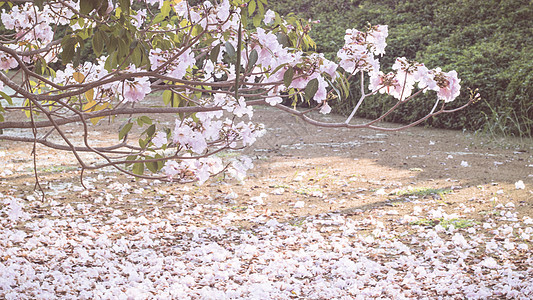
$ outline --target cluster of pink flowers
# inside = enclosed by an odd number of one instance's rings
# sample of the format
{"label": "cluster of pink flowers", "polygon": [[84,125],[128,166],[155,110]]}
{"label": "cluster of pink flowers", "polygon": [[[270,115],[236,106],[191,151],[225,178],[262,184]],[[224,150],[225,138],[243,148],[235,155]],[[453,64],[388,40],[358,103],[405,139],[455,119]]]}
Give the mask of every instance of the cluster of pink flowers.
{"label": "cluster of pink flowers", "polygon": [[[237,122],[228,118],[222,120],[223,114],[222,110],[212,112],[200,112],[195,114],[195,118],[189,117],[182,120],[176,120],[174,129],[172,133],[172,144],[177,146],[186,153],[186,157],[180,162],[168,161],[162,171],[168,176],[176,180],[185,180],[193,178],[203,183],[207,178],[222,171],[222,160],[218,158],[205,158],[193,159],[193,155],[205,155],[209,148],[222,147],[237,148],[253,144],[264,132],[263,125],[243,121]],[[207,99],[205,105],[220,107],[224,110],[240,118],[245,116],[252,117],[253,109],[247,106],[243,98],[236,101],[232,96],[223,94],[216,94],[213,100]],[[229,174],[239,179],[243,179],[246,172],[251,166],[246,158],[244,162],[239,160],[230,163],[227,169]],[[152,141],[157,148],[169,145],[166,132],[159,132]]]}
{"label": "cluster of pink flowers", "polygon": [[460,86],[456,71],[442,72],[440,68],[430,70],[423,64],[414,61],[410,61],[404,58],[397,58],[393,66],[394,71],[387,74],[380,72],[372,73],[369,88],[370,90],[388,94],[402,101],[410,97],[417,83],[419,89],[428,90],[432,90],[437,92],[438,99],[450,102],[454,100],[460,93]]}
{"label": "cluster of pink flowers", "polygon": [[173,60],[171,63],[167,63],[173,56],[177,55],[178,51],[166,51],[159,49],[154,49],[150,50],[149,59],[151,63],[151,69],[156,70],[163,67],[162,73],[170,77],[178,79],[182,79],[186,75],[188,70],[190,71],[196,62],[194,55],[190,48],[184,51],[179,55],[177,59]]}
{"label": "cluster of pink flowers", "polygon": [[367,32],[363,32],[353,29],[347,29],[345,37],[345,44],[343,48],[338,51],[337,55],[340,60],[340,66],[349,73],[365,72],[370,75],[370,80],[369,89],[373,92],[377,91],[388,94],[403,102],[412,95],[416,83],[418,83],[418,88],[436,91],[438,99],[450,102],[454,100],[460,93],[460,86],[456,71],[444,72],[439,68],[429,70],[424,64],[402,58],[397,58],[392,68],[393,72],[386,74],[380,71],[380,64],[376,56],[385,54],[386,38],[388,34],[388,29],[386,25],[377,25],[370,28]]}
{"label": "cluster of pink flowers", "polygon": [[388,34],[388,27],[385,25],[378,25],[372,27],[368,32],[362,32],[355,29],[347,29],[344,39],[346,45],[338,51],[337,55],[340,60],[340,66],[347,72],[353,74],[359,71],[369,72],[370,73],[379,71],[379,62],[375,56],[376,55],[383,55],[385,52],[386,43],[385,41]]}
{"label": "cluster of pink flowers", "polygon": [[[122,96],[124,102],[138,102],[143,100],[147,94],[151,93],[151,84],[148,77],[134,77],[121,81],[108,83],[95,87],[94,100],[102,102],[108,102],[114,100],[117,96]],[[104,67],[105,59],[101,58],[97,63],[86,62],[78,67],[74,68],[72,64],[67,64],[64,70],[57,70],[54,82],[61,85],[66,85],[78,83],[82,83],[86,84],[98,81],[108,77],[109,73]],[[144,70],[137,68],[133,65],[128,66],[123,72],[128,73],[134,73],[143,72]]]}
{"label": "cluster of pink flowers", "polygon": [[[131,12],[132,24],[139,28],[162,32],[197,31],[201,28],[209,35],[208,43],[201,39],[189,44],[183,42],[194,40],[193,34],[187,39],[177,42],[181,37],[171,34],[158,34],[159,42],[148,51],[149,67],[123,66],[116,73],[104,68],[107,57],[103,57],[96,63],[85,62],[75,68],[70,63],[62,70],[58,70],[52,79],[56,84],[63,85],[94,83],[106,79],[107,83],[95,86],[90,101],[104,102],[139,103],[152,91],[154,81],[162,82],[161,75],[178,82],[196,82],[198,87],[183,90],[183,96],[191,95],[194,88],[206,91],[197,101],[199,105],[217,107],[239,118],[253,116],[253,108],[247,104],[244,97],[235,97],[225,94],[230,90],[220,90],[212,85],[207,88],[201,87],[202,83],[215,83],[220,80],[226,80],[226,88],[239,76],[242,88],[260,84],[264,90],[263,97],[267,103],[274,106],[282,103],[281,93],[303,93],[312,81],[314,93],[311,99],[321,105],[320,112],[327,115],[332,109],[327,103],[329,83],[337,78],[339,66],[349,73],[364,72],[370,75],[370,91],[390,94],[400,100],[406,100],[412,93],[417,82],[418,88],[436,91],[438,99],[448,102],[454,100],[459,94],[460,86],[456,71],[446,73],[438,69],[429,70],[422,64],[398,58],[390,74],[381,74],[378,57],[384,55],[388,30],[386,25],[371,26],[365,33],[351,28],[346,31],[344,47],[338,51],[339,64],[328,60],[321,54],[310,54],[296,48],[284,46],[278,39],[279,26],[269,26],[279,21],[279,16],[269,9],[262,20],[266,27],[253,30],[240,30],[240,7],[235,7],[227,0],[216,3],[206,2],[194,7],[184,0],[168,2],[176,13],[174,22],[148,23],[146,9]],[[217,113],[198,113],[191,117],[178,119],[168,135],[161,132],[154,136],[150,145],[159,148],[172,145],[191,155],[208,155],[210,148],[222,145],[233,148],[250,145],[261,135],[262,126],[234,119],[221,120],[221,111]],[[1,13],[1,20],[6,29],[14,30],[17,38],[31,46],[23,48],[17,44],[7,46],[23,51],[45,47],[53,41],[52,25],[68,25],[75,34],[97,25],[94,18],[80,22],[75,12],[79,7],[78,3],[66,1],[58,3],[45,3],[42,11],[31,3],[13,7],[11,11]],[[10,55],[0,52],[0,70],[16,69],[18,62]],[[225,59],[233,54],[231,48],[241,55],[240,60],[246,71],[241,68],[238,75],[234,62]],[[56,45],[58,51],[48,51],[45,60],[49,62],[56,59],[61,45]],[[144,0],[147,5],[158,5],[161,9],[166,3],[162,0]],[[193,164],[183,164],[187,169],[202,170],[200,160]],[[169,165],[167,175],[173,176],[179,163]],[[130,78],[112,81],[115,75],[132,74]],[[282,20],[282,25],[289,32],[297,30]],[[245,41],[238,50],[239,33]],[[159,74],[158,79],[149,77],[150,71]],[[115,7],[109,1],[108,16]],[[219,48],[217,57],[212,57],[214,48]],[[23,57],[25,62],[31,63],[32,57]],[[179,44],[187,46],[171,48],[167,46]],[[212,94],[212,99],[207,98],[204,94]],[[249,61],[254,51],[254,62]]]}
{"label": "cluster of pink flowers", "polygon": [[[14,38],[18,41],[15,43],[7,44],[6,46],[18,51],[26,51],[39,49],[48,45],[53,41],[54,35],[54,30],[52,25],[68,25],[74,14],[73,9],[78,9],[80,4],[70,1],[64,1],[65,5],[59,2],[45,5],[42,10],[35,6],[30,1],[20,6],[14,6],[7,13],[4,9],[0,15],[2,23],[6,29],[15,31]],[[14,58],[4,53],[0,53],[0,69],[5,70],[16,68],[18,64]],[[42,55],[46,62],[54,62],[58,59],[59,47],[54,45],[51,50],[44,53]],[[22,58],[26,63],[30,63],[40,56],[23,55]],[[70,6],[72,9],[68,8],[66,5]]]}

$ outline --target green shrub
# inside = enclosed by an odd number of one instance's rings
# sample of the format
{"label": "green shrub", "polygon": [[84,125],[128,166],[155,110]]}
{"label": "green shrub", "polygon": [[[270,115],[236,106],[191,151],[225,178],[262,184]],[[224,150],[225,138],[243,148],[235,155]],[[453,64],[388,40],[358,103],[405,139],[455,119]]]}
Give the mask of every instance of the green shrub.
{"label": "green shrub", "polygon": [[[328,1],[293,0],[289,1],[269,1],[270,5],[281,14],[295,13],[302,18],[322,21],[313,27],[312,35],[316,42],[318,51],[324,52],[329,59],[335,59],[337,50],[342,47],[344,31],[349,28],[364,29],[368,23],[389,25],[389,38],[385,56],[381,60],[383,70],[388,71],[396,57],[404,57],[425,63],[429,68],[440,67],[445,71],[456,69],[461,79],[462,93],[453,105],[460,106],[468,100],[468,88],[479,88],[483,101],[453,114],[442,115],[428,120],[424,124],[442,128],[478,130],[499,134],[531,137],[533,133],[533,42],[532,26],[533,4],[528,0],[487,1],[469,0],[412,0],[408,1],[376,0]],[[434,94],[429,93],[403,105],[385,120],[394,122],[407,123],[422,117],[430,111],[435,99]],[[392,97],[378,95],[364,103],[359,110],[359,116],[373,118],[396,103]],[[358,83],[354,81],[351,86],[353,90],[349,99],[335,103],[334,111],[348,115],[359,97]]]}

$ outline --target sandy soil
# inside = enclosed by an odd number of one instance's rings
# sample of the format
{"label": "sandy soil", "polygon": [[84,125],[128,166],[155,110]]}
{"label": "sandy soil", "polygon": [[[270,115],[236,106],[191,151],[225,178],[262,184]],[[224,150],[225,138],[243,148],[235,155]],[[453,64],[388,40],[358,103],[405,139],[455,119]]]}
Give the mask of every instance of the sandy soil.
{"label": "sandy soil", "polygon": [[[265,220],[273,220],[297,229],[304,224],[315,224],[326,238],[360,239],[369,246],[374,244],[365,239],[382,229],[394,235],[394,239],[411,246],[411,250],[423,250],[415,237],[420,227],[431,228],[442,222],[446,229],[452,224],[463,234],[487,241],[495,241],[510,249],[504,256],[494,256],[499,264],[512,263],[512,269],[526,276],[520,284],[525,287],[532,274],[528,262],[532,258],[531,240],[519,227],[510,236],[484,226],[488,224],[494,228],[509,228],[515,225],[530,226],[533,215],[533,142],[528,140],[504,140],[495,142],[467,133],[418,127],[399,132],[385,132],[319,128],[304,124],[299,119],[270,108],[258,108],[255,113],[259,121],[266,124],[267,134],[245,153],[254,158],[255,166],[244,183],[218,178],[208,181],[204,185],[153,183],[124,176],[111,169],[86,173],[84,183],[91,189],[85,190],[81,187],[78,168],[71,154],[38,147],[36,164],[41,184],[47,196],[45,201],[40,201],[39,193],[34,193],[35,183],[30,145],[8,142],[0,142],[0,196],[22,198],[33,223],[38,218],[60,221],[62,217],[68,220],[96,219],[103,224],[116,224],[116,232],[107,233],[103,231],[107,225],[95,225],[96,235],[107,234],[115,241],[125,236],[135,239],[138,228],[127,224],[131,217],[155,218],[178,211],[187,216],[187,233],[195,228],[223,228],[234,234],[255,233],[272,224]],[[178,224],[169,232],[177,236],[167,237],[168,233],[156,229],[151,237],[162,241],[159,246],[145,246],[166,255],[176,255],[176,246],[186,254],[195,239],[177,231],[186,228]],[[116,131],[103,121],[90,136],[101,146],[116,138]],[[480,245],[463,265],[464,274],[470,274],[473,267],[481,262],[486,254]],[[356,237],[342,230],[342,225],[349,220],[358,224]],[[215,242],[229,250],[243,242],[214,238]],[[462,241],[452,240],[452,235],[440,232],[452,249]],[[371,258],[384,264],[396,257],[380,254]],[[251,263],[241,272],[246,279],[254,272]],[[20,224],[12,228],[25,230],[32,239],[39,236]],[[341,116],[315,116],[330,121],[343,121]],[[78,135],[75,127],[66,129],[70,136]],[[458,217],[450,219],[440,218],[440,212]],[[437,296],[433,287],[427,287],[429,295]],[[514,184],[520,180],[525,184],[523,190]],[[345,220],[338,224],[327,218],[339,218]],[[15,259],[5,255],[0,262]],[[454,297],[463,298],[466,294],[460,292]],[[368,251],[377,253],[379,249],[370,247]],[[525,245],[527,250],[513,245]],[[202,286],[190,286],[198,291]],[[36,265],[46,267],[37,260]],[[454,259],[452,254],[446,261]]]}
{"label": "sandy soil", "polygon": [[[298,215],[342,210],[346,212],[379,208],[385,205],[407,205],[413,190],[429,190],[421,196],[444,197],[447,203],[477,203],[484,204],[494,197],[499,197],[503,201],[514,201],[525,215],[533,215],[533,140],[503,140],[495,141],[464,132],[417,127],[397,132],[385,132],[366,129],[359,130],[320,128],[305,123],[299,119],[269,107],[256,108],[257,121],[266,124],[267,133],[250,148],[242,151],[254,159],[255,166],[244,183],[214,180],[200,187],[194,185],[197,192],[212,197],[232,190],[239,194],[254,195],[262,192],[270,194],[278,189],[268,204],[269,209],[282,209],[302,200],[306,200],[306,207],[291,213]],[[3,168],[0,172],[0,192],[9,194],[28,193],[34,188],[33,160],[31,155],[31,145],[2,141],[0,147],[2,152]],[[79,169],[74,158],[70,153],[53,150],[39,146],[37,165],[40,182],[50,196],[56,194],[54,183],[62,187],[79,186]],[[116,129],[117,124],[101,122],[90,135],[96,145],[103,145],[116,140]],[[342,122],[344,117],[336,115],[314,115],[324,121]],[[117,173],[117,178],[134,186],[147,184],[136,182]],[[65,129],[69,135],[75,137],[79,128],[73,126]],[[526,189],[515,189],[515,183],[521,179],[525,184]],[[431,194],[431,190],[444,191],[446,195]],[[169,190],[175,189],[176,184],[167,184]],[[97,181],[91,184],[98,188],[102,183]],[[161,119],[162,123],[169,124],[169,120]],[[99,172],[90,173],[94,178]],[[384,124],[391,127],[396,125]]]}

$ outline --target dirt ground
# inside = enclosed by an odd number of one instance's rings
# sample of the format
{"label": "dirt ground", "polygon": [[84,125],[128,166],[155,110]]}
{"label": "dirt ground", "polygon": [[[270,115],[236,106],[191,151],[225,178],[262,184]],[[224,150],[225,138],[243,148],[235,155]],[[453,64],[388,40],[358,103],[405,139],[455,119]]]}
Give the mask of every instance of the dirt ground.
{"label": "dirt ground", "polygon": [[[80,170],[71,154],[38,147],[35,164],[46,199],[36,192],[31,145],[0,141],[0,214],[4,242],[0,244],[0,263],[14,270],[29,265],[45,278],[48,288],[27,279],[23,273],[13,270],[19,280],[6,290],[0,289],[0,298],[8,293],[35,298],[47,291],[57,296],[67,293],[74,299],[87,292],[87,300],[97,296],[115,298],[124,291],[136,294],[142,288],[151,293],[139,298],[152,298],[168,290],[168,286],[155,286],[161,276],[158,268],[147,283],[155,285],[149,289],[110,269],[98,269],[101,277],[116,276],[125,282],[111,291],[103,279],[95,284],[103,290],[81,284],[102,262],[97,253],[108,251],[110,265],[134,266],[142,273],[154,260],[170,258],[166,267],[186,276],[173,276],[171,280],[181,284],[174,291],[193,298],[215,298],[207,292],[219,293],[251,288],[250,292],[243,292],[244,298],[270,298],[329,299],[367,295],[393,297],[400,291],[412,299],[445,295],[450,299],[495,297],[526,298],[531,297],[533,210],[533,143],[529,140],[503,140],[495,142],[467,133],[418,127],[399,132],[316,128],[268,106],[255,109],[257,120],[266,124],[267,134],[243,152],[254,159],[255,167],[244,182],[217,177],[202,185],[169,183],[138,180],[108,168],[84,174],[85,190],[80,183]],[[352,260],[358,263],[376,261],[381,268],[376,280],[365,277],[368,271],[362,271],[353,284],[363,284],[359,289],[333,287],[333,282],[345,282],[357,272],[340,264],[338,249],[358,249]],[[217,263],[205,263],[214,247],[227,254],[230,266],[235,255],[235,274],[222,281],[206,282],[206,273],[218,275]],[[313,275],[302,279],[293,268],[299,264],[296,258],[306,254],[313,266],[323,268],[328,282],[316,291],[322,277]],[[285,277],[269,277],[265,284],[276,287],[276,292],[251,297],[258,276],[270,272],[267,265],[278,264]],[[117,140],[116,129],[103,121],[90,136],[98,147]],[[405,281],[415,265],[404,268],[402,264],[415,258],[417,270],[440,273],[428,281]],[[128,251],[143,258],[148,252],[158,256],[129,260],[121,249],[127,240],[132,244]],[[57,287],[48,274],[58,271],[66,276],[64,287]],[[438,260],[447,265],[444,272],[433,264],[432,249],[437,249]],[[72,247],[52,246],[66,239],[81,252],[74,254]],[[246,247],[256,247],[259,251],[250,257],[239,252]],[[342,116],[315,116],[326,121],[343,122]],[[78,136],[79,127],[66,127],[68,136]],[[514,272],[518,279],[511,284],[505,272]],[[73,268],[68,261],[81,259],[81,265]],[[267,257],[283,252],[279,261]],[[96,160],[92,155],[83,155],[88,162]],[[109,245],[98,244],[104,237],[110,241]],[[222,157],[231,158],[237,154],[228,152]],[[24,214],[17,210],[17,202],[24,208]],[[28,290],[21,283],[36,286]],[[55,235],[50,237],[46,230],[53,230]],[[393,288],[388,279],[397,281]]]}
{"label": "dirt ground", "polygon": [[[215,200],[231,191],[250,197],[263,193],[271,195],[267,208],[273,210],[284,210],[305,199],[305,208],[289,211],[292,216],[310,215],[334,211],[353,212],[378,209],[388,206],[395,206],[401,213],[402,207],[418,197],[442,198],[445,203],[456,206],[465,203],[486,205],[497,198],[501,202],[516,202],[518,211],[525,215],[533,216],[533,140],[503,140],[496,141],[464,132],[418,127],[396,132],[385,132],[366,129],[359,130],[320,128],[305,123],[299,119],[269,107],[258,107],[256,111],[257,122],[265,123],[268,132],[244,153],[254,159],[255,167],[245,182],[212,180],[201,186],[187,184],[198,193]],[[57,151],[39,146],[37,165],[41,185],[51,198],[66,198],[62,191],[83,193],[79,181],[79,169],[73,156],[69,153]],[[2,168],[0,172],[0,192],[9,195],[27,195],[34,189],[33,160],[31,154],[31,145],[2,141],[0,145]],[[98,145],[107,144],[106,139],[116,140],[115,126],[102,122],[90,136]],[[129,183],[132,188],[147,185],[145,181],[136,181],[116,173],[117,180]],[[106,182],[91,181],[91,177],[98,177],[98,171],[87,174],[93,188],[106,187]],[[338,115],[314,116],[325,121],[341,122],[345,119]],[[165,184],[164,190],[180,190],[180,184]],[[77,136],[77,128],[73,126],[65,131],[72,136]],[[517,189],[514,184],[520,180],[524,181],[525,189]],[[247,203],[232,203],[240,206]]]}
{"label": "dirt ground", "polygon": [[[493,141],[468,133],[419,127],[397,132],[383,132],[367,129],[359,130],[320,128],[307,124],[297,118],[269,107],[258,107],[256,111],[257,121],[266,124],[267,133],[244,153],[254,159],[255,168],[250,171],[248,179],[242,183],[230,180],[214,179],[201,186],[193,184],[164,184],[156,190],[179,197],[183,188],[194,191],[196,201],[211,203],[221,202],[233,209],[244,209],[255,204],[258,195],[269,195],[261,207],[282,220],[293,222],[305,217],[334,212],[350,215],[369,214],[391,221],[389,209],[400,216],[407,214],[423,199],[433,199],[448,212],[461,211],[467,204],[473,212],[465,218],[482,221],[485,213],[490,213],[498,203],[513,202],[520,216],[533,216],[533,142],[526,140],[505,140]],[[37,165],[39,181],[49,200],[67,202],[92,201],[95,196],[88,196],[80,184],[79,169],[73,156],[69,153],[56,151],[39,146]],[[0,147],[3,168],[0,172],[0,193],[25,198],[29,195],[39,198],[39,194],[33,192],[35,183],[31,145],[11,142],[1,142]],[[109,180],[98,180],[102,172],[129,186],[131,192],[138,188],[151,190],[150,183],[124,176],[113,170],[108,169],[100,172],[86,172],[84,184],[90,187],[93,195],[105,193]],[[100,146],[117,139],[115,126],[102,122],[90,136]],[[342,122],[344,117],[336,115],[314,115],[324,121]],[[65,131],[72,136],[77,136],[77,128],[73,126]],[[137,202],[130,213],[147,207]],[[521,180],[525,183],[525,189],[517,189],[515,183]],[[164,207],[164,199],[152,192]],[[231,197],[232,192],[243,197]],[[171,122],[162,118],[161,123]],[[88,162],[95,158],[89,155]]]}

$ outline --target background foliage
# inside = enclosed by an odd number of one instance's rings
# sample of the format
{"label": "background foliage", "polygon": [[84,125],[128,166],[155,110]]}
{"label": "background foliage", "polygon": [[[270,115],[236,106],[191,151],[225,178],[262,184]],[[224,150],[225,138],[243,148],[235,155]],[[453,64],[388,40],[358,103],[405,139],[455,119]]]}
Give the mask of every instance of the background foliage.
{"label": "background foliage", "polygon": [[[321,21],[313,27],[312,36],[317,44],[317,51],[325,53],[328,58],[334,59],[336,52],[344,43],[343,38],[345,29],[352,28],[363,30],[369,24],[389,24],[389,37],[385,56],[381,60],[384,72],[391,67],[394,59],[403,56],[423,62],[430,68],[441,66],[444,71],[457,70],[463,88],[456,105],[466,102],[469,94],[467,88],[479,88],[483,100],[468,108],[453,114],[439,116],[424,123],[435,127],[486,131],[487,133],[520,136],[533,136],[533,2],[529,0],[431,0],[336,0],[324,1],[302,0],[268,1],[273,10],[285,15],[293,13],[302,18]],[[426,114],[431,108],[434,96],[428,93],[396,110],[387,120],[397,122],[409,122]],[[364,104],[359,111],[361,116],[373,118],[397,101],[390,97],[381,95]],[[358,98],[357,84],[352,83],[352,94],[349,100],[335,104],[336,112],[348,113]]]}

